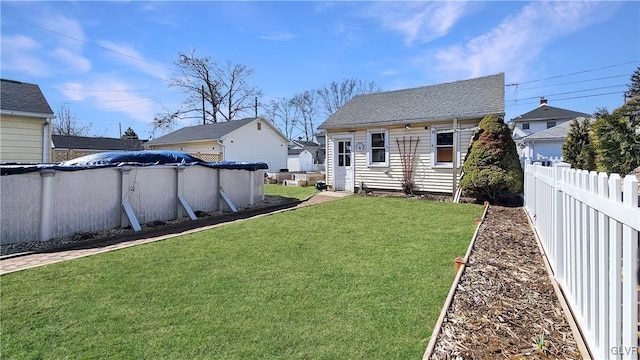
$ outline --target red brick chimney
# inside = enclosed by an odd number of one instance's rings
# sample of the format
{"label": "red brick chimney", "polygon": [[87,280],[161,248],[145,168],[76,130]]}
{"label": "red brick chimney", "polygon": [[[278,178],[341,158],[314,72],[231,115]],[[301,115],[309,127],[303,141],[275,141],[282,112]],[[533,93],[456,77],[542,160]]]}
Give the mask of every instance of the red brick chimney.
{"label": "red brick chimney", "polygon": [[543,97],[541,97],[540,100],[540,106],[547,105],[547,99],[546,99]]}

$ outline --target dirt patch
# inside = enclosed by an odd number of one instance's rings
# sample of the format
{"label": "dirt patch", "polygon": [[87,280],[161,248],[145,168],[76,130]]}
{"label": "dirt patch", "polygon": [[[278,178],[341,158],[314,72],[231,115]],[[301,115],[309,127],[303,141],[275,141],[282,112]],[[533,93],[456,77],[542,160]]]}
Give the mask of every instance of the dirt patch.
{"label": "dirt patch", "polygon": [[284,208],[295,206],[301,202],[297,199],[271,195],[265,195],[265,199],[259,203],[253,206],[238,209],[238,213],[233,213],[229,211],[218,211],[210,212],[196,211],[197,220],[193,221],[187,217],[179,219],[166,221],[156,221],[141,225],[142,231],[136,232],[129,227],[124,228],[120,227],[98,232],[83,232],[62,238],[58,238],[43,242],[39,241],[32,241],[15,244],[0,244],[0,255],[4,256],[22,253],[51,251],[55,250],[91,246],[98,244],[111,244],[145,238],[178,233],[201,227],[213,225],[220,223],[233,221]]}
{"label": "dirt patch", "polygon": [[577,344],[549,277],[533,233],[529,226],[523,209],[491,206],[480,228],[467,265],[458,285],[436,343],[431,359],[582,359]]}

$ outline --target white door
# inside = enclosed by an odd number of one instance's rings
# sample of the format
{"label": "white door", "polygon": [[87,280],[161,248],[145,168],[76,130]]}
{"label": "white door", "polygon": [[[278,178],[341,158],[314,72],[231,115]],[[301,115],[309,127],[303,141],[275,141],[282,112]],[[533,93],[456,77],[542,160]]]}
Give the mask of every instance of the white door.
{"label": "white door", "polygon": [[335,191],[342,191],[353,192],[354,190],[353,174],[354,170],[353,163],[352,142],[351,138],[336,138],[334,141],[334,172],[333,187]]}

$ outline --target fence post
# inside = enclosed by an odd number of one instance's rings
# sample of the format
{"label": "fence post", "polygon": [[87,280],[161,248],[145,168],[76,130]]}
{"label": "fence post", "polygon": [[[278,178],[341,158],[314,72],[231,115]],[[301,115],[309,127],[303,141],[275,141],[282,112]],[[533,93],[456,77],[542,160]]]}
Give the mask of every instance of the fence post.
{"label": "fence post", "polygon": [[[609,288],[611,312],[609,318],[609,345],[617,347],[622,345],[622,325],[622,301],[621,278],[620,271],[622,267],[622,225],[611,217],[609,226],[610,256],[609,273],[610,277]],[[620,188],[621,183],[620,176],[614,172],[609,178],[609,199],[619,203],[622,199]],[[620,354],[614,354],[611,358],[617,359],[621,358]]]}
{"label": "fence post", "polygon": [[53,208],[54,186],[54,182],[55,170],[49,169],[40,170],[41,180],[41,193],[40,226],[40,232],[39,241],[49,241],[53,236]]}
{"label": "fence post", "polygon": [[[609,222],[607,217],[601,211],[598,215],[598,232],[597,236],[598,240],[598,248],[597,252],[598,256],[598,286],[597,291],[598,295],[596,312],[598,316],[596,328],[596,341],[598,350],[594,357],[605,359],[610,355],[610,339],[608,338],[609,330],[608,314],[610,310],[608,291],[609,293],[609,246],[607,241],[609,233]],[[598,174],[598,196],[603,199],[608,199],[608,178],[607,174],[602,172]]]}
{"label": "fence post", "polygon": [[565,258],[564,218],[564,198],[562,188],[562,183],[563,173],[565,169],[570,169],[572,165],[562,162],[560,163],[556,163],[554,167],[554,181],[553,218],[554,226],[553,237],[553,241],[555,245],[555,257],[554,261],[555,267],[554,272],[557,279],[564,287],[565,275]]}
{"label": "fence post", "polygon": [[[623,228],[623,249],[622,253],[623,259],[623,282],[622,286],[623,306],[623,319],[622,342],[623,348],[628,349],[637,348],[638,342],[637,332],[638,312],[637,306],[638,298],[638,239],[638,232],[630,226],[626,224]],[[638,180],[633,176],[627,175],[624,180],[623,204],[630,209],[637,208],[638,194]]]}

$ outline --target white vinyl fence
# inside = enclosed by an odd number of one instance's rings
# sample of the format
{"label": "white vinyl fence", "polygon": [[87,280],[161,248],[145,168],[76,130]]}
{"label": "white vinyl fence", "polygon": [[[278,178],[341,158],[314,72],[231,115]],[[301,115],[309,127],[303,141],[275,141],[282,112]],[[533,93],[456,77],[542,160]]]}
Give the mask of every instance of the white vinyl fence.
{"label": "white vinyl fence", "polygon": [[594,359],[638,359],[638,250],[640,223],[640,209],[638,205],[638,181],[635,176],[626,176],[623,181],[618,174],[598,173],[572,169],[566,163],[560,163],[551,168],[537,164],[525,166],[525,186],[524,195],[525,207],[536,229],[555,276],[576,318]]}
{"label": "white vinyl fence", "polygon": [[128,166],[66,171],[47,169],[33,172],[0,176],[0,238],[3,244],[9,244],[33,241],[45,241],[82,232],[97,232],[121,226],[131,226],[135,230],[140,230],[140,224],[188,217],[195,221],[197,211],[209,212],[251,206],[264,200],[264,170],[212,168],[203,166],[184,166],[157,165],[153,166]]}

